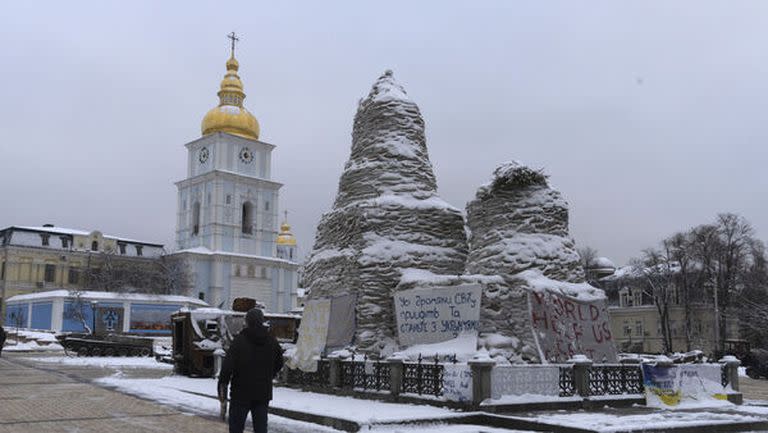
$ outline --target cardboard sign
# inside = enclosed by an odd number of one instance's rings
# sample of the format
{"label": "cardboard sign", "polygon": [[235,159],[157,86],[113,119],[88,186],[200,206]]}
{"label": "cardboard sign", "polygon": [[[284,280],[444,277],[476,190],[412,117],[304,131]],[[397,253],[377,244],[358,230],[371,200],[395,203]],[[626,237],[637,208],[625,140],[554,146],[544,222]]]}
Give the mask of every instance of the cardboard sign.
{"label": "cardboard sign", "polygon": [[617,362],[617,354],[611,331],[609,315],[604,301],[580,302],[570,298],[549,292],[541,292],[535,291],[529,293],[529,299],[533,329],[542,355],[549,362],[564,362],[576,354],[581,354],[585,355],[595,362]]}
{"label": "cardboard sign", "polygon": [[463,402],[468,402],[472,400],[472,374],[470,366],[465,364],[447,364],[444,366],[443,385],[443,395],[448,401]]}
{"label": "cardboard sign", "polygon": [[321,299],[319,300],[313,300],[306,303],[303,311],[295,353],[288,363],[290,368],[297,368],[306,372],[313,372],[317,371],[317,362],[316,357],[320,356],[325,347],[328,331],[330,315],[331,300],[327,299]]}
{"label": "cardboard sign", "polygon": [[416,344],[427,344],[441,342],[455,338],[460,334],[469,333],[477,334],[479,323],[481,295],[481,287],[477,285],[462,285],[460,286],[408,290],[396,293],[394,297],[396,318],[399,342],[402,346],[408,346]]}
{"label": "cardboard sign", "polygon": [[665,366],[642,364],[642,370],[647,406],[663,408],[682,406],[693,403],[697,406],[708,403],[715,405],[721,405],[726,398],[727,389],[721,385],[721,366],[717,364],[688,364]]}

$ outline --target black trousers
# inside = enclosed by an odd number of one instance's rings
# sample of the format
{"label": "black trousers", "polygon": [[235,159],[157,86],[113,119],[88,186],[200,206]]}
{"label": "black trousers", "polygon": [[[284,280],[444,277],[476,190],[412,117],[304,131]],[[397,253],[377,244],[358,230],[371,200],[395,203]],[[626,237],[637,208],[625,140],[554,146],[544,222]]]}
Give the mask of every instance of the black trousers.
{"label": "black trousers", "polygon": [[253,429],[255,433],[267,433],[267,424],[268,402],[250,401],[239,401],[231,400],[229,408],[229,433],[243,433],[246,421],[249,411],[251,414],[253,425]]}

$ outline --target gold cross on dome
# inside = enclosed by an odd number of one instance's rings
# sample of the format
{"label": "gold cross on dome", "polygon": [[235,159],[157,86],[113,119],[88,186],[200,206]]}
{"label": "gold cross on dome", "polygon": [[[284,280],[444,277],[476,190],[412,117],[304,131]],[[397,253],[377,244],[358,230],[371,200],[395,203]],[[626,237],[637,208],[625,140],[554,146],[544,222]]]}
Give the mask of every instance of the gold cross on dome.
{"label": "gold cross on dome", "polygon": [[240,39],[236,36],[235,32],[231,32],[227,37],[227,38],[231,39],[231,52],[233,58],[234,56],[235,45],[239,40]]}

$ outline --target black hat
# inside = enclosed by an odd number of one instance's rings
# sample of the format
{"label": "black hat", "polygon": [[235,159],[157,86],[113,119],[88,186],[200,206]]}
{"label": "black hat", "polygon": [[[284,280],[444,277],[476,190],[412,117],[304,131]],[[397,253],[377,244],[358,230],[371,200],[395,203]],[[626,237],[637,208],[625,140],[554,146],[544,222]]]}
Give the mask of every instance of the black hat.
{"label": "black hat", "polygon": [[254,328],[259,326],[263,324],[264,320],[264,315],[261,309],[257,308],[252,308],[247,312],[245,317],[246,325],[250,328]]}

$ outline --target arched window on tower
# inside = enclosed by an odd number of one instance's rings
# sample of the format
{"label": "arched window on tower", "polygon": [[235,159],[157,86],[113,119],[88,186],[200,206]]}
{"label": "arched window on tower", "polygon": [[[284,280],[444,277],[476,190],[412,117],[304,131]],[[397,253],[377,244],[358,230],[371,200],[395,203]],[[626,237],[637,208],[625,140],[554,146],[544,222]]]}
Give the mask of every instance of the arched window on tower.
{"label": "arched window on tower", "polygon": [[199,235],[200,223],[200,203],[196,201],[193,205],[192,212],[192,235]]}
{"label": "arched window on tower", "polygon": [[253,205],[250,201],[246,201],[242,207],[242,233],[247,234],[252,234],[253,209]]}
{"label": "arched window on tower", "polygon": [[98,241],[94,240],[93,242],[92,240],[91,249],[93,251],[98,251]]}

